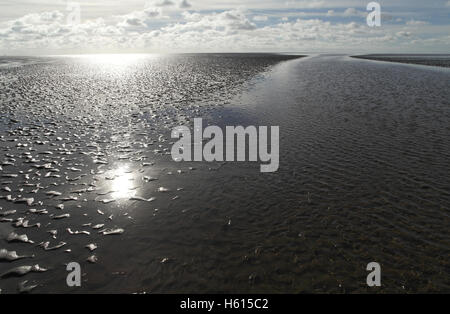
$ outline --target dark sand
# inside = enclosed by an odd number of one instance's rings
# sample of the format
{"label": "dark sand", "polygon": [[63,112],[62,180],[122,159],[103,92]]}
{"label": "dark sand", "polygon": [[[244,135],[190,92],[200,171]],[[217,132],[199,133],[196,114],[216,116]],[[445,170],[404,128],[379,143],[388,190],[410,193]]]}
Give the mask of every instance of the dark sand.
{"label": "dark sand", "polygon": [[430,55],[424,54],[420,55],[402,55],[388,54],[384,55],[380,54],[373,54],[371,55],[353,56],[354,58],[358,58],[379,61],[394,62],[412,64],[432,66],[446,67],[450,67],[450,55]]}

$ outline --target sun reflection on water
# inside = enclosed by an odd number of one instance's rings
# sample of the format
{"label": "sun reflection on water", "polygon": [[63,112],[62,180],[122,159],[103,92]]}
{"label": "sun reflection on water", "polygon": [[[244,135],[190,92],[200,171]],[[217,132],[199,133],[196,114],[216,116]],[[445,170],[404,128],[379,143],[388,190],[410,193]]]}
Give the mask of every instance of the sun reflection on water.
{"label": "sun reflection on water", "polygon": [[116,68],[126,68],[135,65],[144,60],[156,59],[161,55],[153,54],[88,54],[84,55],[72,55],[67,57],[79,58],[90,64],[95,65],[111,67]]}
{"label": "sun reflection on water", "polygon": [[162,56],[155,54],[85,54],[83,55],[65,55],[64,58],[73,58],[78,61],[80,66],[83,67],[83,73],[94,73],[97,75],[101,75],[104,77],[111,77],[115,78],[139,69],[151,60],[156,60]]}
{"label": "sun reflection on water", "polygon": [[104,64],[116,66],[126,66],[134,63],[143,58],[146,55],[130,54],[96,54],[92,55],[87,55],[83,57],[88,61],[97,64]]}
{"label": "sun reflection on water", "polygon": [[115,169],[111,175],[114,177],[111,183],[112,194],[110,195],[115,199],[123,199],[132,197],[136,194],[135,189],[135,183],[133,174],[126,166]]}

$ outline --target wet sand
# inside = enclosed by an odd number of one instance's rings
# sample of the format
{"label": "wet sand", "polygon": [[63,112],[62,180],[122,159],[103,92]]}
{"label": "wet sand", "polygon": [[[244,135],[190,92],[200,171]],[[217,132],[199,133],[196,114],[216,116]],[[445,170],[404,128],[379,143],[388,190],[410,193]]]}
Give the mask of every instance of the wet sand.
{"label": "wet sand", "polygon": [[[0,148],[2,155],[1,199],[0,248],[34,257],[11,261],[0,261],[0,274],[19,266],[41,265],[20,277],[10,273],[0,280],[2,293],[16,293],[22,280],[37,286],[31,292],[146,293],[291,293],[314,292],[358,293],[371,291],[366,285],[366,264],[375,261],[382,265],[382,292],[449,292],[450,203],[448,159],[450,155],[449,126],[450,72],[446,69],[380,63],[341,56],[320,56],[284,61],[273,57],[262,59],[228,55],[226,60],[211,56],[189,56],[154,61],[144,60],[116,64],[67,60],[62,64],[35,65],[2,72],[2,107]],[[168,154],[171,144],[169,132],[173,126],[191,122],[192,117],[202,117],[213,125],[280,125],[280,171],[272,174],[260,174],[258,163],[174,163]],[[79,261],[83,274],[82,288],[67,288],[65,264]],[[35,243],[7,242],[13,232],[26,235]]]}
{"label": "wet sand", "polygon": [[[139,225],[147,226],[166,214],[174,204],[181,204],[186,183],[196,177],[195,172],[209,171],[210,165],[178,165],[169,156],[171,145],[170,130],[177,125],[189,125],[192,117],[208,117],[210,111],[226,104],[231,96],[239,92],[247,81],[258,76],[278,62],[299,57],[256,54],[243,55],[223,54],[221,55],[127,56],[109,59],[102,57],[28,58],[12,58],[3,62],[6,66],[1,71],[2,108],[0,145],[2,156],[0,206],[0,234],[3,252],[0,263],[0,287],[4,293],[13,293],[22,290],[19,286],[26,279],[36,292],[72,292],[65,284],[65,265],[73,261],[81,264],[83,271],[90,273],[79,292],[136,292],[140,289],[150,291],[137,281],[128,286],[110,285],[114,278],[129,277],[136,265],[167,262],[173,254],[169,244],[165,255],[160,251],[154,256],[138,246],[143,237],[135,238],[129,229],[139,230]],[[122,253],[129,253],[121,260],[129,266],[117,268],[115,262]],[[14,260],[15,253],[33,258]],[[41,265],[42,272],[30,271],[34,265]],[[135,255],[140,261],[133,265]],[[17,273],[14,267],[23,267]]]}

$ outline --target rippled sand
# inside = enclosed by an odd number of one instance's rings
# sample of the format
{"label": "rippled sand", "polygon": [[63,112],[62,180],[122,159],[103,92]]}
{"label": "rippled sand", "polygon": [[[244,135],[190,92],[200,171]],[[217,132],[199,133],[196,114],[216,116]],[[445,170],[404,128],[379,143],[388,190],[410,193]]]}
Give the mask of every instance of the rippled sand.
{"label": "rippled sand", "polygon": [[[310,292],[367,292],[365,266],[374,260],[382,265],[382,292],[450,292],[449,262],[450,156],[449,70],[381,63],[340,56],[318,56],[287,61],[290,57],[268,56],[204,55],[132,60],[68,59],[1,70],[1,127],[0,147],[2,155],[0,249],[7,249],[0,264],[0,288],[5,292],[30,291],[43,292],[196,292],[260,292],[283,293]],[[221,125],[280,125],[280,172],[261,175],[258,163],[173,163],[168,154],[171,145],[168,133],[173,126],[188,123],[194,117],[204,117],[209,123]],[[80,262],[84,275],[81,289],[67,288],[65,263]]]}

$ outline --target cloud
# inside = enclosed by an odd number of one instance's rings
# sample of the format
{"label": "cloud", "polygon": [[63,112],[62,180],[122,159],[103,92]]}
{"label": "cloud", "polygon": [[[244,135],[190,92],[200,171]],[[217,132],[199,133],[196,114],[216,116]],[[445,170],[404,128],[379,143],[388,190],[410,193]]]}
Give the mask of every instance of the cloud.
{"label": "cloud", "polygon": [[346,16],[357,16],[359,15],[358,11],[354,8],[349,8],[345,10],[343,15]]}
{"label": "cloud", "polygon": [[256,25],[254,24],[248,19],[243,10],[238,9],[236,10],[232,10],[219,13],[205,14],[193,13],[185,12],[183,15],[187,22],[183,24],[179,23],[164,29],[169,30],[181,30],[184,32],[195,30],[195,31],[204,30],[213,30],[229,32],[238,31],[248,31],[256,29]]}
{"label": "cloud", "polygon": [[[337,12],[338,11],[332,10],[328,10],[325,14],[321,13],[317,14],[317,16],[323,15],[327,17],[363,17],[367,16],[367,12],[358,10],[354,8],[347,8],[346,10]],[[314,14],[313,12],[311,15]]]}
{"label": "cloud", "polygon": [[253,19],[255,21],[260,21],[258,22],[267,21],[268,19],[268,17],[266,16],[257,15],[259,16],[254,16]]}
{"label": "cloud", "polygon": [[192,7],[192,5],[186,0],[182,0],[179,5],[180,8],[185,9]]}
{"label": "cloud", "polygon": [[116,17],[122,20],[118,24],[118,26],[127,28],[129,27],[133,28],[134,27],[145,27],[152,23],[156,19],[164,18],[161,8],[154,8],[150,7],[140,11],[135,11],[128,14],[121,16]]}
{"label": "cloud", "polygon": [[158,7],[172,6],[176,4],[170,0],[161,0],[154,3],[154,5]]}
{"label": "cloud", "polygon": [[[0,54],[19,54],[87,52],[190,52],[251,51],[262,52],[293,51],[348,52],[365,50],[372,51],[390,51],[397,49],[414,52],[422,51],[426,52],[449,51],[450,47],[449,27],[448,23],[442,26],[423,21],[420,16],[402,15],[402,23],[383,24],[382,28],[370,28],[361,17],[365,12],[352,7],[299,10],[295,11],[265,11],[240,8],[202,11],[196,10],[179,10],[183,1],[170,0],[153,2],[148,7],[99,18],[83,18],[79,24],[68,25],[67,20],[67,12],[55,10],[45,12],[29,14],[0,23]],[[196,0],[196,8],[200,0]]]}
{"label": "cloud", "polygon": [[399,37],[409,37],[411,36],[411,32],[403,31],[399,31],[401,32],[397,32],[396,35]]}
{"label": "cloud", "polygon": [[[153,1],[147,2],[146,6],[149,7],[166,7],[168,8],[177,6],[177,3],[171,0],[161,0],[157,1]],[[178,8],[183,9],[187,9],[192,7],[192,5],[187,1],[189,0],[182,0],[178,2]]]}
{"label": "cloud", "polygon": [[410,20],[406,22],[406,25],[415,26],[417,26],[428,25],[429,23],[425,21],[414,20]]}

